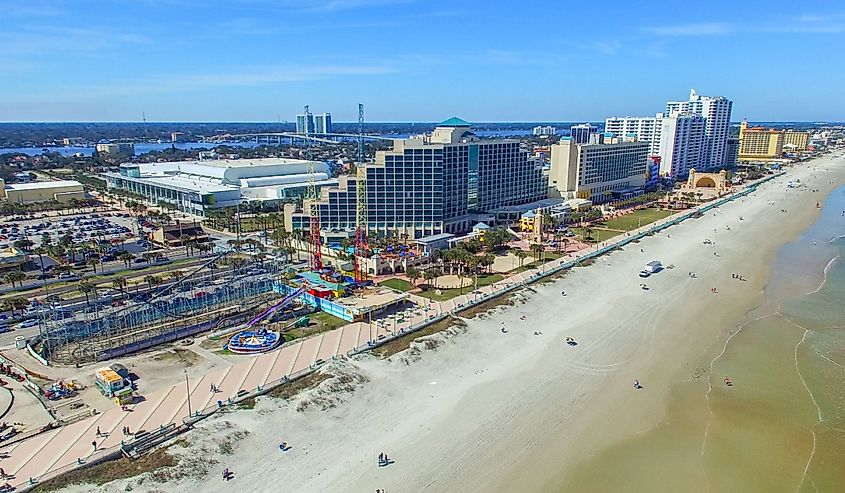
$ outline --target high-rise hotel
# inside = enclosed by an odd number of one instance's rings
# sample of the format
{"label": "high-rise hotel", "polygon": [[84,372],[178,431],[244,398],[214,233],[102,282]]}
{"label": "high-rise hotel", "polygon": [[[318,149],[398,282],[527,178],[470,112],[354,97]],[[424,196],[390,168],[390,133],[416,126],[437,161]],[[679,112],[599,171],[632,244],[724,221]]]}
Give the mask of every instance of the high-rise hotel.
{"label": "high-rise hotel", "polygon": [[[481,140],[471,131],[469,123],[457,118],[451,118],[437,125],[433,133],[395,141],[393,150],[376,152],[375,163],[360,165],[357,176],[340,177],[339,187],[324,189],[316,204],[322,229],[328,231],[352,231],[356,226],[357,188],[364,185],[366,191],[367,230],[371,233],[419,238],[427,235],[468,231],[474,224],[473,214],[491,212],[499,208],[532,203],[546,198],[548,179],[544,174],[540,163],[531,159],[518,140]],[[286,227],[290,229],[308,229],[311,202],[306,201],[301,212],[288,205],[285,211]]]}
{"label": "high-rise hotel", "polygon": [[719,168],[728,164],[729,149],[728,142],[732,102],[724,97],[701,96],[693,89],[688,100],[667,102],[665,113],[658,113],[653,117],[612,117],[606,119],[604,130],[650,144],[650,153],[661,156],[661,174],[675,178],[684,178],[691,168],[700,169]]}

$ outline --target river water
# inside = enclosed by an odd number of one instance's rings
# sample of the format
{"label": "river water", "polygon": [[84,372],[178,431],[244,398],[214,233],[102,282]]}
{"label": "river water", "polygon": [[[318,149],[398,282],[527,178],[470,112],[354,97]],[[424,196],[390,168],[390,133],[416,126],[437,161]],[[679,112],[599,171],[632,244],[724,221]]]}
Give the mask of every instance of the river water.
{"label": "river water", "polygon": [[[153,151],[160,151],[174,147],[182,150],[205,149],[209,150],[221,145],[226,145],[234,147],[252,148],[268,144],[264,141],[259,142],[251,141],[238,141],[234,142],[187,142],[173,143],[169,142],[153,143],[135,143],[135,156]],[[0,154],[11,153],[20,153],[32,156],[43,154],[45,149],[49,152],[57,152],[64,156],[71,156],[77,154],[88,156],[93,155],[94,147],[68,146],[57,146],[53,147],[28,147],[0,148]],[[531,135],[531,129],[523,130],[480,130],[474,132],[481,137],[493,137],[510,138]],[[392,134],[384,136],[394,139],[402,139],[410,137],[410,134]]]}

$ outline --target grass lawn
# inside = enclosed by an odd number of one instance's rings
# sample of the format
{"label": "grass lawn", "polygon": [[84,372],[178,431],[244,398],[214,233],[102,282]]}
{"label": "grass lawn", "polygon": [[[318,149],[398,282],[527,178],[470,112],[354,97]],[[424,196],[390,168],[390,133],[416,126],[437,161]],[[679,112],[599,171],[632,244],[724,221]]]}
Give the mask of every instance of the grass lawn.
{"label": "grass lawn", "polygon": [[[509,271],[509,274],[515,274],[519,273],[524,272],[531,269],[536,268],[543,264],[563,257],[565,255],[562,253],[550,252],[545,252],[545,253],[541,260],[536,260],[529,262],[525,262],[522,266],[515,269]],[[526,258],[526,260],[534,258],[531,256]]]}
{"label": "grass lawn", "polygon": [[399,291],[406,292],[415,289],[416,286],[409,282],[403,279],[397,278],[392,278],[379,283],[381,285],[395,289]]}
{"label": "grass lawn", "polygon": [[667,217],[672,215],[676,212],[670,211],[666,211],[654,208],[648,208],[639,210],[629,214],[624,215],[620,217],[609,219],[602,225],[607,228],[628,231],[634,230],[639,226],[643,226]]}
{"label": "grass lawn", "polygon": [[[610,239],[619,235],[620,233],[616,231],[612,231],[596,229],[594,228],[592,231],[591,236],[595,242],[601,242],[606,241]],[[570,228],[571,231],[576,234],[579,239],[582,239],[583,228]]]}
{"label": "grass lawn", "polygon": [[[430,288],[420,293],[420,295],[435,301],[445,301],[465,293],[471,292],[474,288],[474,285],[463,288],[445,289],[440,290],[440,294],[439,295],[435,289]],[[497,274],[488,274],[486,275],[479,275],[477,282],[478,287],[481,287],[489,285],[504,279],[504,276]]]}
{"label": "grass lawn", "polygon": [[289,330],[284,333],[285,341],[289,341],[316,334],[329,331],[347,324],[350,322],[321,311],[307,315],[310,320],[308,327],[294,328]]}

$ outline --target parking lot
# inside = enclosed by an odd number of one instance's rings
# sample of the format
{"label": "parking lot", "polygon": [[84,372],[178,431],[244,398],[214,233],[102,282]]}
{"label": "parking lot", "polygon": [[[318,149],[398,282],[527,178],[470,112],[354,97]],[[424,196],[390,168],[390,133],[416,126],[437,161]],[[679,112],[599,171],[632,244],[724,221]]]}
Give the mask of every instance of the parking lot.
{"label": "parking lot", "polygon": [[[43,246],[47,244],[61,244],[63,239],[70,245],[77,245],[96,240],[107,241],[113,243],[120,243],[136,239],[139,227],[135,219],[127,213],[93,213],[51,218],[19,221],[8,221],[0,226],[0,248],[11,246],[15,241],[22,240],[32,241],[34,247]],[[153,231],[148,226],[144,232]]]}

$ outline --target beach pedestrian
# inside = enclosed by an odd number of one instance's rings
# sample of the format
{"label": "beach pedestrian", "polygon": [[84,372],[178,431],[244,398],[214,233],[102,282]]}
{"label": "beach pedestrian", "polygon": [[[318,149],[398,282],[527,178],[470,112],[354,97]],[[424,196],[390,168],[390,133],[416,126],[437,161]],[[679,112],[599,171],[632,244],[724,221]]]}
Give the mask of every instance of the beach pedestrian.
{"label": "beach pedestrian", "polygon": [[97,426],[96,431],[96,436],[98,437],[102,436],[101,430],[99,426]]}
{"label": "beach pedestrian", "polygon": [[0,478],[4,479],[6,478],[6,474],[4,469],[1,466],[0,469]]}
{"label": "beach pedestrian", "polygon": [[640,383],[638,379],[635,379],[633,385],[634,388],[636,389],[640,389],[641,387]]}
{"label": "beach pedestrian", "polygon": [[132,435],[131,431],[129,426],[126,426],[126,435]]}
{"label": "beach pedestrian", "polygon": [[96,441],[92,441],[92,444],[93,452],[96,452],[97,450],[97,443]]}

